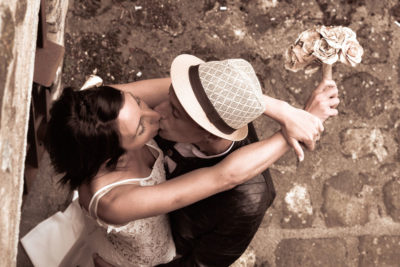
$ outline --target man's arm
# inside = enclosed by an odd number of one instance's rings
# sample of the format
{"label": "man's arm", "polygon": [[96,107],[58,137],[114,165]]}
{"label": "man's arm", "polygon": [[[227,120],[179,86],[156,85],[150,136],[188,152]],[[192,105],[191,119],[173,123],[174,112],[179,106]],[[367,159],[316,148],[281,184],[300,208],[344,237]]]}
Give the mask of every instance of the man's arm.
{"label": "man's arm", "polygon": [[110,85],[110,86],[123,91],[129,92],[138,97],[144,100],[149,107],[153,108],[168,98],[169,88],[171,83],[171,79],[169,78],[163,78],[144,80],[139,81],[125,84],[120,84]]}

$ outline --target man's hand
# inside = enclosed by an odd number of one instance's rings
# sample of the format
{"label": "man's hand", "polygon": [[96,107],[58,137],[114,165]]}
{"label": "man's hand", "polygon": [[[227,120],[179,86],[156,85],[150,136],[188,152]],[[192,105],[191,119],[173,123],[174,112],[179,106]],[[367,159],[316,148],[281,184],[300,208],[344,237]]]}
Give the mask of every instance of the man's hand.
{"label": "man's hand", "polygon": [[115,267],[104,260],[104,259],[97,254],[93,254],[92,259],[93,257],[94,266],[97,267]]}
{"label": "man's hand", "polygon": [[338,90],[336,84],[333,80],[323,80],[314,91],[308,101],[305,107],[305,110],[316,116],[323,122],[331,116],[335,116],[338,114],[338,110],[336,108],[340,102],[338,96]]}
{"label": "man's hand", "polygon": [[320,119],[306,111],[289,106],[287,109],[285,119],[282,120],[282,132],[289,145],[293,147],[300,161],[303,161],[304,157],[304,152],[302,148],[298,142],[302,142],[309,150],[315,150],[315,142],[320,138],[320,134],[323,132],[324,128]]}

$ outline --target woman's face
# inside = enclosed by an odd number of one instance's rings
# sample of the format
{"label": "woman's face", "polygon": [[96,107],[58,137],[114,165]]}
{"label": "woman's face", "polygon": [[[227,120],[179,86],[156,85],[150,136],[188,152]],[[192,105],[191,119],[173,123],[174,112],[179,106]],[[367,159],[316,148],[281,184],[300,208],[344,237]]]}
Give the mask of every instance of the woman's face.
{"label": "woman's face", "polygon": [[159,125],[160,115],[155,111],[149,108],[146,103],[139,98],[130,93],[122,92],[124,97],[124,103],[117,118],[117,123],[121,138],[121,146],[128,151],[131,150],[139,149],[156,135],[159,129]]}

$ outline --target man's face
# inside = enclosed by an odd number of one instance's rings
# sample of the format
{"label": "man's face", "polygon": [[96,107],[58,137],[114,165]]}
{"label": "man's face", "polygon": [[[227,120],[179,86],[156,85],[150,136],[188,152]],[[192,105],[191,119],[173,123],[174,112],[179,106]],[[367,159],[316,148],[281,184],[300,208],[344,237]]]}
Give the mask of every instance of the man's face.
{"label": "man's face", "polygon": [[159,104],[155,109],[161,116],[160,125],[159,135],[163,138],[169,140],[177,142],[186,143],[196,143],[203,140],[207,135],[209,133],[199,126],[186,112],[182,106],[177,98],[171,84],[169,91],[169,99]]}

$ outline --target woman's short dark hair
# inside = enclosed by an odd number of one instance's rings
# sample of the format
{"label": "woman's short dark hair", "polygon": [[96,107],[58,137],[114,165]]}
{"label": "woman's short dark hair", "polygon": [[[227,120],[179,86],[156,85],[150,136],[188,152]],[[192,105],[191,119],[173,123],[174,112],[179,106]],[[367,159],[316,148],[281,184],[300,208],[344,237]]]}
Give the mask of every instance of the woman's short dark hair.
{"label": "woman's short dark hair", "polygon": [[51,116],[48,124],[46,136],[46,147],[48,151],[53,165],[56,171],[60,173],[65,173],[60,182],[63,184],[69,184],[71,189],[75,189],[84,183],[88,183],[98,172],[101,165],[107,162],[106,167],[111,170],[115,169],[116,164],[119,158],[125,151],[121,146],[119,133],[116,120],[123,105],[124,99],[120,91],[108,86],[102,86],[81,91],[75,91],[71,88],[65,88],[61,96],[54,102],[50,111]]}

